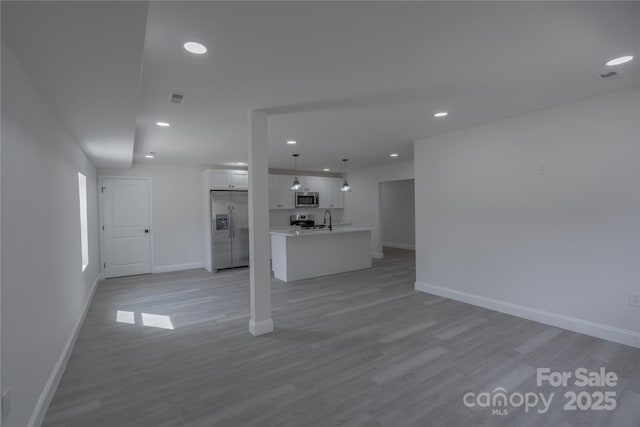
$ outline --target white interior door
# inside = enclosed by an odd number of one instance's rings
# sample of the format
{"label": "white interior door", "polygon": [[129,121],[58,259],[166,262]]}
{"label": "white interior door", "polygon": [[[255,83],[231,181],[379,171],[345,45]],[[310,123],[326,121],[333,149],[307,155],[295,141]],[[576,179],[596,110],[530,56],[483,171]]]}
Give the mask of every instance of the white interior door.
{"label": "white interior door", "polygon": [[150,180],[146,178],[101,178],[103,258],[103,273],[105,278],[151,273],[151,263],[150,250],[151,246],[150,211]]}

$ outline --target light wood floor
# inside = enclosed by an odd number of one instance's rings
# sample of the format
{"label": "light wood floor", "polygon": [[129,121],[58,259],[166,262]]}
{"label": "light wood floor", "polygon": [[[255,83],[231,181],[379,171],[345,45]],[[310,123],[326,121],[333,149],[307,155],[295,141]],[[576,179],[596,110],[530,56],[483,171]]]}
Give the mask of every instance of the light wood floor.
{"label": "light wood floor", "polygon": [[[273,316],[276,332],[257,338],[248,333],[249,290],[247,269],[223,271],[215,275],[199,270],[107,280],[100,284],[59,387],[45,419],[44,426],[120,427],[209,426],[439,426],[492,425],[501,426],[640,426],[640,350],[414,291],[415,265],[412,251],[385,248],[386,259],[375,260],[373,269],[285,284],[273,279]],[[613,411],[563,411],[564,392],[577,387],[557,390],[536,386],[535,375],[538,366],[566,372],[581,367],[595,370],[602,367],[618,373],[617,408]],[[500,386],[510,392],[557,392],[547,414],[512,407],[507,415],[492,415],[490,408],[468,408],[462,403],[465,392],[490,392]]]}

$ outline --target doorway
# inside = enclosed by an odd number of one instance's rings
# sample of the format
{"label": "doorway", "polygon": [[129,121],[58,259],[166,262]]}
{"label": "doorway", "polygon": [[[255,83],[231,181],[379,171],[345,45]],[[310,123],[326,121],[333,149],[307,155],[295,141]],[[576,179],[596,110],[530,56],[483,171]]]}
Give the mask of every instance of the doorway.
{"label": "doorway", "polygon": [[101,235],[102,265],[103,278],[108,278],[151,273],[151,263],[151,179],[139,177],[99,177],[99,188],[101,218],[100,231]]}
{"label": "doorway", "polygon": [[387,247],[412,250],[415,250],[415,179],[404,180],[383,182],[379,183],[380,203],[380,232],[383,249]]}

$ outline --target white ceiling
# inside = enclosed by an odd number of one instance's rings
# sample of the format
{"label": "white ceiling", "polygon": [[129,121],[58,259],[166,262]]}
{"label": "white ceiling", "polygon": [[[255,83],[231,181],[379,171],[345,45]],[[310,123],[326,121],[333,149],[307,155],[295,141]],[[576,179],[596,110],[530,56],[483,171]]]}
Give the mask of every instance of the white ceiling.
{"label": "white ceiling", "polygon": [[[100,83],[101,94],[96,91],[87,99],[76,97],[76,120],[68,119],[80,139],[99,141],[83,130],[90,122],[115,131],[132,129],[115,115],[126,112],[130,121],[137,111],[134,161],[157,161],[223,165],[246,160],[246,111],[260,108],[269,112],[269,159],[271,168],[292,168],[291,153],[299,152],[301,170],[342,169],[340,158],[349,157],[351,170],[412,158],[411,142],[429,136],[640,84],[638,59],[617,68],[622,75],[607,81],[597,78],[606,60],[625,53],[640,57],[640,2],[173,2],[151,2],[148,11],[139,91],[110,78],[110,73],[83,64],[84,54],[67,55],[66,67],[73,66]],[[107,57],[137,78],[134,57],[144,24],[136,14],[145,4],[100,3],[101,12],[89,11],[94,3],[67,3],[65,17],[73,8],[75,16],[66,32],[86,39],[99,39]],[[21,57],[29,70],[37,69],[42,51],[32,44],[59,31],[46,22],[57,11],[51,10],[29,29],[29,44],[11,36],[13,50],[29,51]],[[210,50],[203,56],[190,55],[181,46],[187,40],[202,41]],[[111,145],[104,143],[86,151],[99,163],[108,157]],[[41,68],[35,80],[56,86],[58,77]],[[98,116],[89,106],[117,107],[112,116]],[[182,105],[169,104],[171,90],[187,94]],[[121,25],[106,25],[97,16],[109,12]],[[451,114],[445,119],[434,119],[431,114],[443,108]],[[160,120],[172,123],[168,129],[154,126]],[[154,160],[143,159],[149,151],[159,152]],[[3,36],[5,40],[5,6],[2,2]],[[284,142],[292,138],[299,142],[293,149]],[[401,153],[396,160],[387,157],[391,152]],[[24,30],[12,28],[11,33],[25,34]],[[114,59],[116,45],[123,51]]]}

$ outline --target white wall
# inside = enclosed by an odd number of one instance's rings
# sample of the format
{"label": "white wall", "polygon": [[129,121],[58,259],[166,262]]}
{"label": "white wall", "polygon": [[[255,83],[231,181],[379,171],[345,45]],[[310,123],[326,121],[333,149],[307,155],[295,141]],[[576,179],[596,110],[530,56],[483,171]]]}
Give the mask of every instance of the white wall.
{"label": "white wall", "polygon": [[[2,322],[2,390],[11,389],[11,412],[5,426],[25,426],[39,423],[65,366],[67,355],[98,276],[97,193],[96,170],[74,138],[51,110],[11,51],[2,44],[2,163],[1,168],[2,272],[1,308]],[[89,264],[85,272],[81,272],[80,224],[78,182],[77,172],[86,175],[88,188]]]}
{"label": "white wall", "polygon": [[383,257],[382,242],[379,233],[380,226],[379,203],[379,182],[414,179],[414,166],[413,161],[398,162],[394,161],[388,165],[353,172],[348,174],[348,181],[352,188],[352,192],[345,193],[345,208],[342,221],[347,222],[351,221],[354,226],[363,227],[371,227],[377,229],[372,232],[372,256]]}
{"label": "white wall", "polygon": [[102,176],[128,176],[151,177],[152,183],[152,237],[153,241],[152,272],[161,272],[203,267],[203,242],[204,238],[203,211],[203,191],[202,172],[206,167],[156,162],[137,163],[132,169],[99,169],[98,174]]}
{"label": "white wall", "polygon": [[402,180],[400,181],[382,182],[379,184],[380,188],[380,219],[383,244],[385,246],[407,249],[415,249],[415,207],[414,180]]}
{"label": "white wall", "polygon": [[637,89],[614,93],[431,138],[415,144],[416,180],[416,210],[417,288],[628,344],[640,346],[640,308],[629,306],[629,292],[639,289],[638,265],[639,195],[638,161],[640,94]]}

